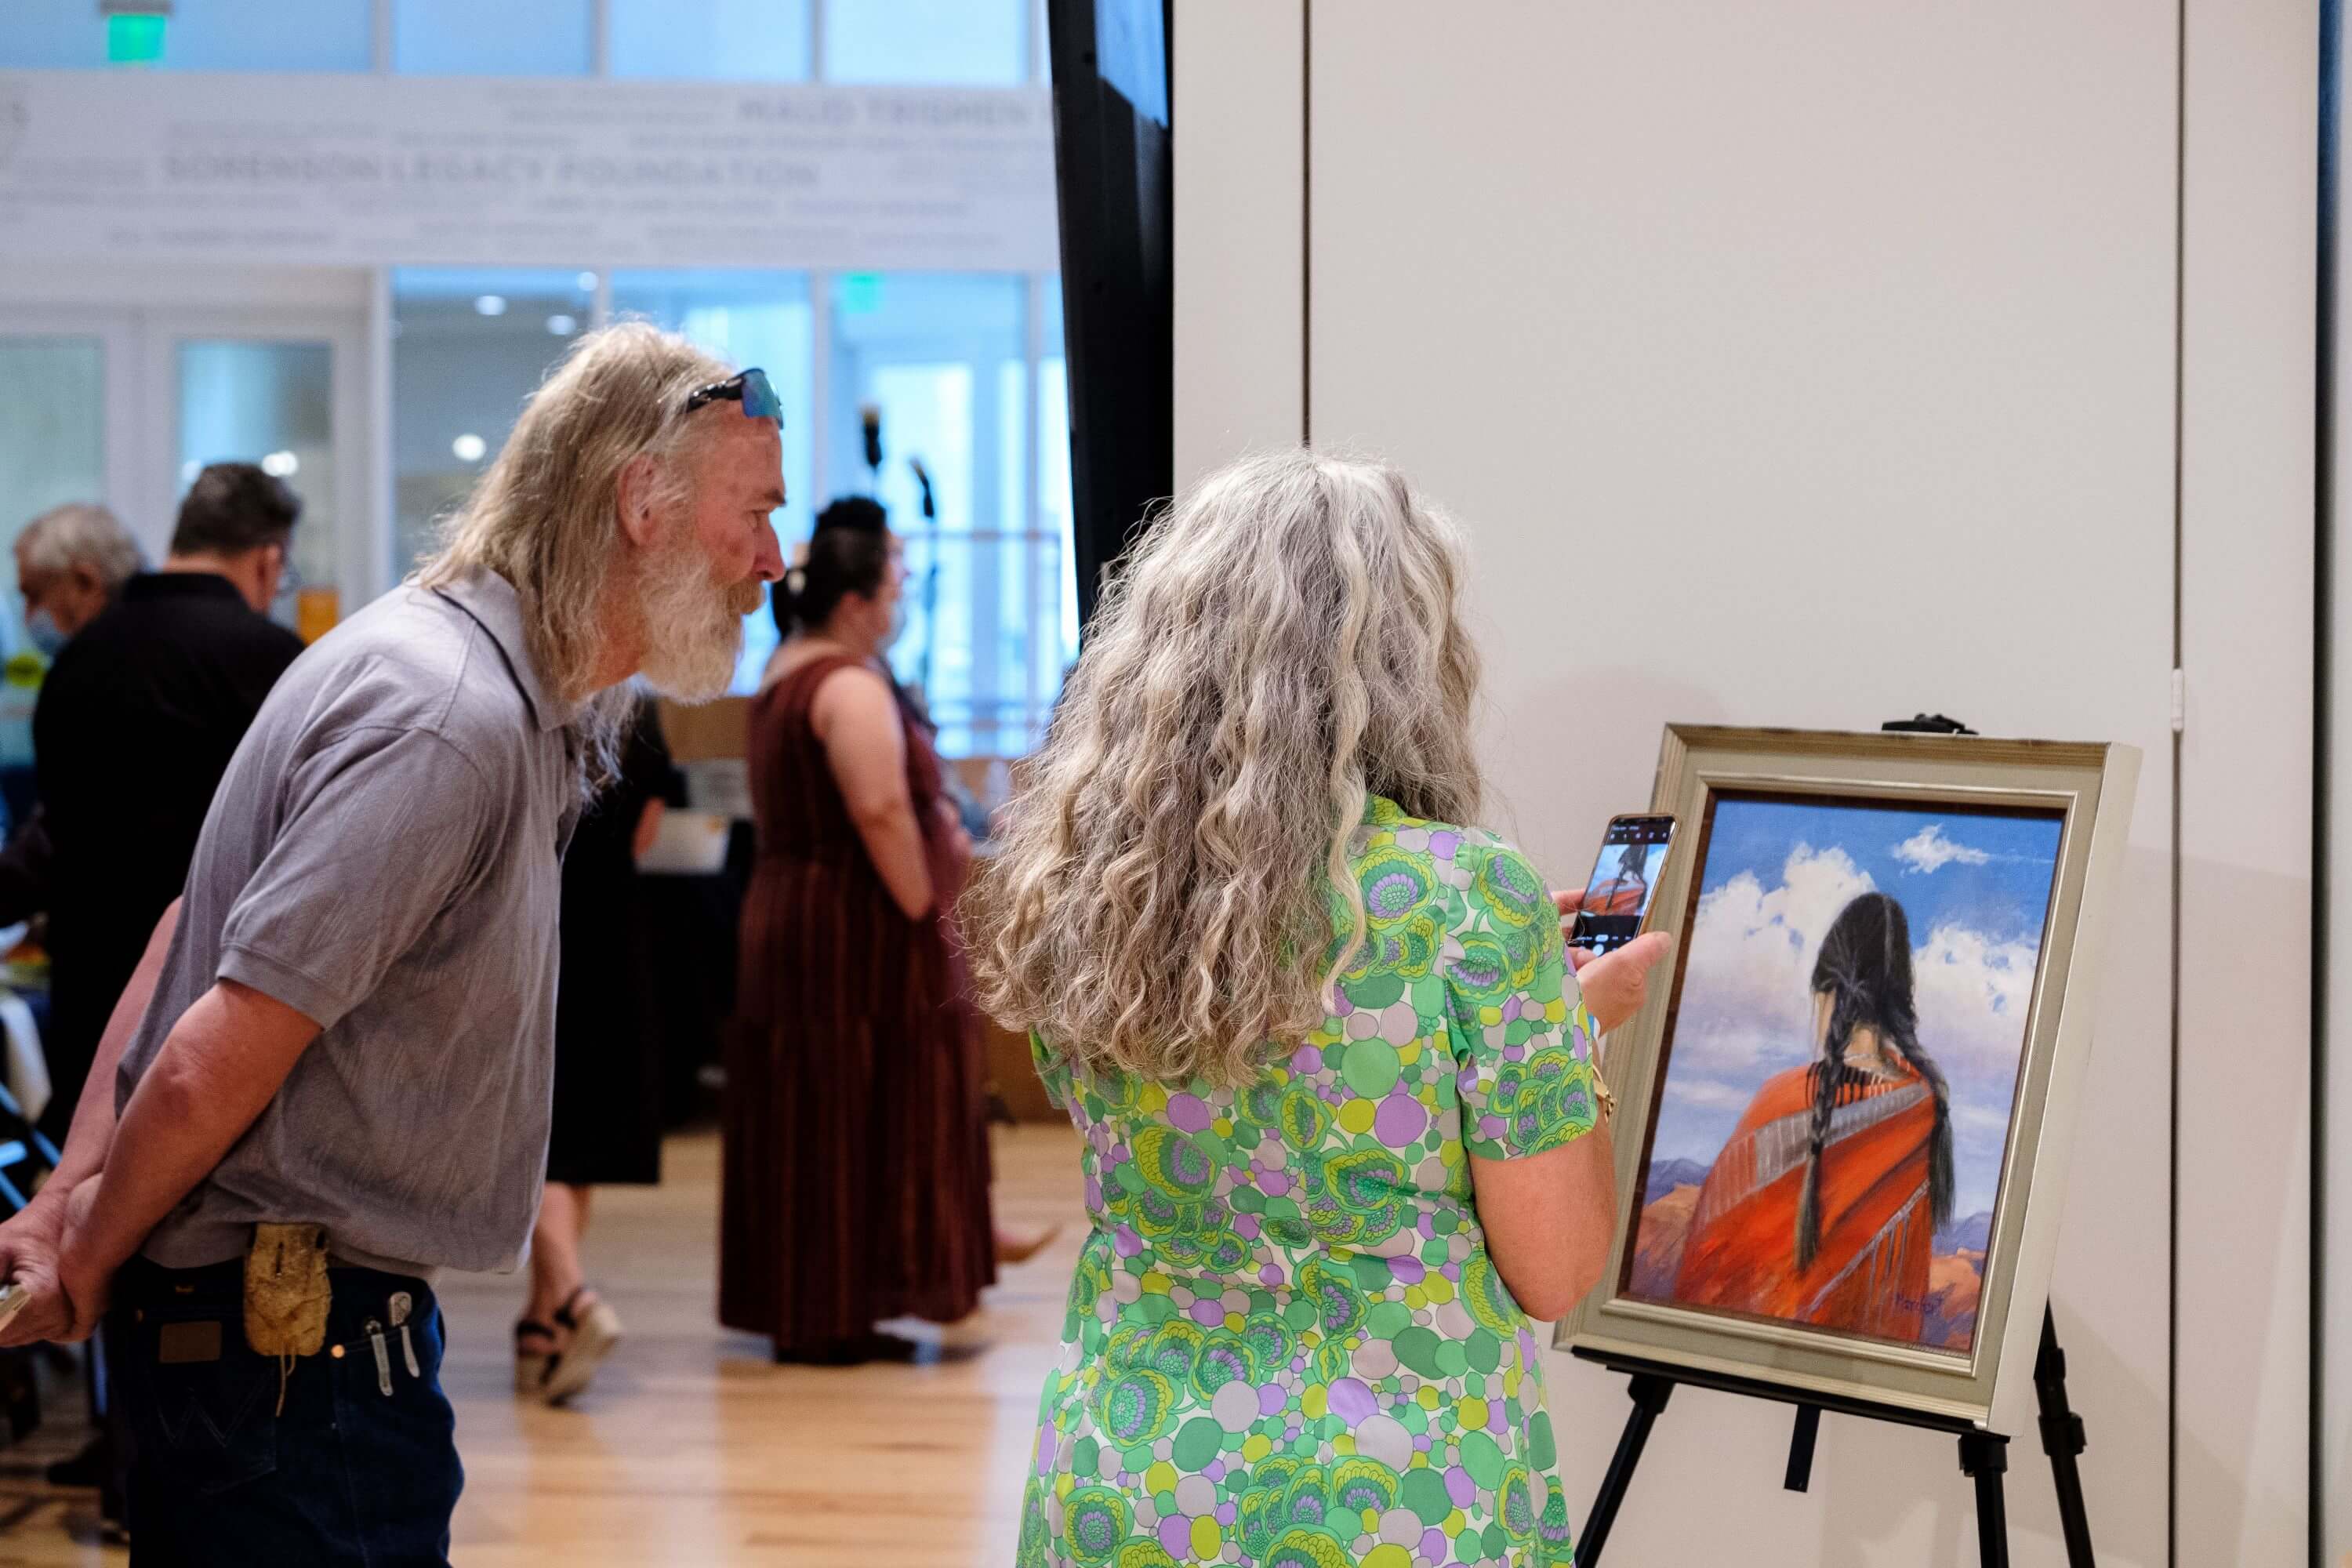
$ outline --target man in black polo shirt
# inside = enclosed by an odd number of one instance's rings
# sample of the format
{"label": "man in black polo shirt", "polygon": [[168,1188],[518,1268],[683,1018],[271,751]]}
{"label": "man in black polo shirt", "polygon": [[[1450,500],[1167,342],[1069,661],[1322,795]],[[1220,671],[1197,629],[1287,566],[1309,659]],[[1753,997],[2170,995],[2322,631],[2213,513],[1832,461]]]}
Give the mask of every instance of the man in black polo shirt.
{"label": "man in black polo shirt", "polygon": [[37,699],[33,734],[40,796],[54,855],[50,871],[51,1020],[45,1048],[55,1089],[41,1126],[62,1144],[103,1028],[163,910],[180,893],[216,785],[265,697],[303,647],[294,635],[266,617],[280,584],[300,502],[282,482],[251,463],[218,463],[202,470],[181,506],[169,555],[160,570],[131,577],[113,604],[84,626],[58,654]]}

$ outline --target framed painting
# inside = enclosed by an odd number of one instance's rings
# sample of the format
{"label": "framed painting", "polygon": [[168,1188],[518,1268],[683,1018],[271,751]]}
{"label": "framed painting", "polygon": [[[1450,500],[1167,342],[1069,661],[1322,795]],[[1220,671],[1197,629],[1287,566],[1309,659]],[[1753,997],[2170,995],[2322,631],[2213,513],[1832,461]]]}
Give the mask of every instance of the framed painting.
{"label": "framed painting", "polygon": [[2097,956],[2128,827],[2139,757],[2130,747],[1918,734],[1853,734],[1672,726],[1666,731],[1652,809],[1680,819],[1678,841],[1664,864],[1654,923],[1678,937],[1670,980],[1607,1042],[1603,1073],[1616,1091],[1620,1221],[1605,1282],[1559,1329],[1561,1346],[1736,1377],[2015,1433],[2032,1417],[2032,1370],[2063,1194],[2076,1098],[2091,1042]]}

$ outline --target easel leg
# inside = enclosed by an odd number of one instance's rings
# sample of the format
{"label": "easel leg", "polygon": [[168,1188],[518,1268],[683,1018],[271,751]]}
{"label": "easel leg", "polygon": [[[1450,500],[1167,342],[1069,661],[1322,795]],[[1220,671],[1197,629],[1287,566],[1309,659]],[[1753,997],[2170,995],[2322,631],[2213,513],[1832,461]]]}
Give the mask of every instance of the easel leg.
{"label": "easel leg", "polygon": [[1577,1543],[1576,1568],[1594,1568],[1656,1418],[1664,1406],[1674,1385],[1666,1379],[1647,1373],[1633,1374],[1628,1392],[1634,1405],[1601,1488],[1587,1517]]}
{"label": "easel leg", "polygon": [[1808,1490],[1822,1411],[1817,1405],[1799,1405],[1796,1412],[1789,1460],[1784,1478],[1784,1489],[1800,1494]]}
{"label": "easel leg", "polygon": [[2053,1467],[2060,1517],[2070,1568],[2094,1568],[2095,1561],[2077,1458],[2087,1444],[2083,1420],[2070,1409],[2066,1396],[2064,1355],[2056,1340],[2053,1317],[2046,1305],[2034,1376],[2040,1410],[2039,1425],[2043,1447]]}
{"label": "easel leg", "polygon": [[2009,1568],[2007,1543],[2003,1477],[2006,1468],[2007,1437],[1987,1433],[1970,1433],[1959,1438],[1962,1472],[1975,1481],[1981,1568]]}

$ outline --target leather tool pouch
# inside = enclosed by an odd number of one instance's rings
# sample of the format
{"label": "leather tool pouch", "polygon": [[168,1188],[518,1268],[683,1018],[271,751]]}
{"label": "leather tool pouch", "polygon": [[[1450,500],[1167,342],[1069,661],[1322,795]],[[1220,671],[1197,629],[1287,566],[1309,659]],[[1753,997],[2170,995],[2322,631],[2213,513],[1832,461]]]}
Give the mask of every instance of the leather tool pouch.
{"label": "leather tool pouch", "polygon": [[324,1346],[331,1300],[326,1229],[317,1225],[265,1223],[257,1225],[245,1272],[243,1310],[246,1337],[252,1350],[266,1356],[292,1357],[314,1355]]}

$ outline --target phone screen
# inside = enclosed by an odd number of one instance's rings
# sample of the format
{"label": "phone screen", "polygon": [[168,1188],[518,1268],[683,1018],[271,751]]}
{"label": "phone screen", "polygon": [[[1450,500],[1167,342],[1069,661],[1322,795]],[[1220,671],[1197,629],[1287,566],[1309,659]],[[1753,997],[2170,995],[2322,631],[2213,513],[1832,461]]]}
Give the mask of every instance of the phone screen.
{"label": "phone screen", "polygon": [[1592,874],[1583,893],[1570,939],[1571,944],[1604,953],[1630,942],[1640,931],[1654,900],[1675,826],[1672,816],[1615,816],[1610,823]]}

